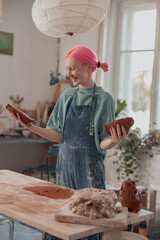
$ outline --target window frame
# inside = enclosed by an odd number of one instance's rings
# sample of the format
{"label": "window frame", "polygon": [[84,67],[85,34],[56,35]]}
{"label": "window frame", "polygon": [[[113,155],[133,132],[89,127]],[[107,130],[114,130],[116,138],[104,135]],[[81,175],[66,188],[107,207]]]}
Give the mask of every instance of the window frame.
{"label": "window frame", "polygon": [[[155,43],[154,54],[153,69],[152,78],[151,93],[150,114],[150,121],[149,130],[160,128],[160,110],[158,110],[160,104],[160,50],[160,28],[159,24],[160,20],[160,1],[156,0],[129,0],[119,1],[119,8],[117,20],[117,26],[118,30],[117,35],[117,39],[115,59],[115,76],[113,88],[113,92],[114,96],[119,97],[118,93],[120,88],[121,83],[119,80],[118,82],[120,70],[120,60],[122,51],[121,50],[122,30],[122,26],[123,12],[125,8],[132,7],[136,8],[137,10],[141,10],[145,5],[145,9],[148,9],[151,5],[155,4],[157,11],[156,24]],[[148,7],[148,8],[146,6],[147,3]]]}

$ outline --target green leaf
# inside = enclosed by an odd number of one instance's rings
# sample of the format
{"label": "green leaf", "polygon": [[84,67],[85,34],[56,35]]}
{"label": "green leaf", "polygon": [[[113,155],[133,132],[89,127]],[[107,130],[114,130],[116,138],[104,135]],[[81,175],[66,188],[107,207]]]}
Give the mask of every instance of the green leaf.
{"label": "green leaf", "polygon": [[116,119],[118,117],[121,112],[122,114],[122,111],[126,110],[127,104],[125,100],[122,100],[118,98],[116,102],[116,106],[115,117]]}

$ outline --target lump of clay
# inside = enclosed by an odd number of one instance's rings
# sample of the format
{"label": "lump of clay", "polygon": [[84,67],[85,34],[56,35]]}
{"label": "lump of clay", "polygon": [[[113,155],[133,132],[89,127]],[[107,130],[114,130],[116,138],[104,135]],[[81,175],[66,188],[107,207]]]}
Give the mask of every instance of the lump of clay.
{"label": "lump of clay", "polygon": [[127,118],[122,118],[109,123],[108,124],[104,126],[104,130],[107,134],[111,136],[110,129],[113,125],[114,128],[117,128],[117,124],[119,124],[121,130],[122,127],[123,125],[126,131],[127,134],[129,130],[134,123],[134,119],[130,117],[125,117]]}
{"label": "lump of clay", "polygon": [[88,217],[92,219],[99,218],[110,218],[114,217],[117,211],[116,202],[117,204],[117,197],[116,193],[112,190],[104,190],[93,188],[86,188],[79,190],[75,191],[74,195],[70,198],[69,205],[69,209],[75,214]]}
{"label": "lump of clay", "polygon": [[141,210],[140,195],[136,187],[136,183],[133,181],[124,181],[121,186],[120,193],[120,200],[122,207],[127,207],[129,212],[133,212],[136,213]]}

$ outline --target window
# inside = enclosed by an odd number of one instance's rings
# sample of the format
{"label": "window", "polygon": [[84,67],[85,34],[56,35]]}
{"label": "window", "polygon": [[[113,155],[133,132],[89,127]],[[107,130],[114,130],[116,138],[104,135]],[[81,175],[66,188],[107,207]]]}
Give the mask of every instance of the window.
{"label": "window", "polygon": [[116,65],[117,71],[115,88],[117,97],[121,99],[125,99],[127,102],[127,115],[133,117],[135,121],[134,127],[139,127],[143,133],[147,133],[151,129],[160,129],[160,82],[159,78],[160,44],[160,27],[159,23],[160,7],[160,1],[138,0],[140,1],[123,1],[120,5],[120,12],[118,21],[119,23],[119,35],[118,37]]}

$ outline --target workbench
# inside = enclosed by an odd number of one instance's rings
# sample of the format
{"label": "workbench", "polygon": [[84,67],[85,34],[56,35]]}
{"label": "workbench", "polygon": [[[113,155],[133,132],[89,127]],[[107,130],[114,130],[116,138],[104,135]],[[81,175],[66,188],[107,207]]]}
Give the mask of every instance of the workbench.
{"label": "workbench", "polygon": [[[89,225],[77,224],[73,224],[69,223],[59,222],[54,219],[54,216],[58,209],[62,207],[66,203],[67,199],[53,199],[35,194],[32,192],[25,190],[24,191],[24,187],[39,186],[57,186],[55,184],[38,179],[15,172],[8,170],[0,170],[0,213],[8,217],[23,223],[27,225],[35,228],[43,232],[45,232],[63,239],[70,240],[78,239],[87,236],[97,233],[114,229],[114,226],[113,228]],[[138,223],[142,221],[146,221],[154,218],[154,214],[152,212],[145,210],[140,210],[137,214],[133,213],[129,213],[128,216],[126,226],[121,226],[125,228],[130,224]]]}
{"label": "workbench", "polygon": [[46,139],[40,137],[36,138],[15,137],[8,137],[0,136],[0,169],[7,169],[18,172],[22,172],[24,168],[31,167],[37,167],[44,164],[46,156],[49,146],[54,143]]}

